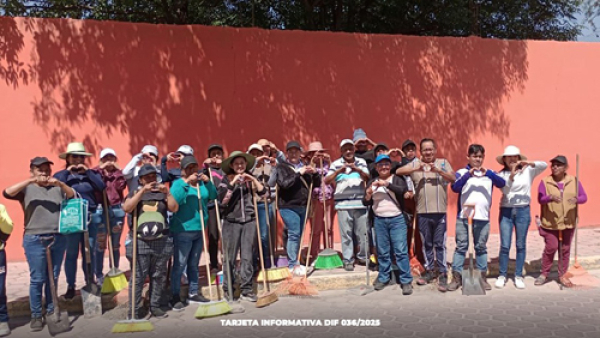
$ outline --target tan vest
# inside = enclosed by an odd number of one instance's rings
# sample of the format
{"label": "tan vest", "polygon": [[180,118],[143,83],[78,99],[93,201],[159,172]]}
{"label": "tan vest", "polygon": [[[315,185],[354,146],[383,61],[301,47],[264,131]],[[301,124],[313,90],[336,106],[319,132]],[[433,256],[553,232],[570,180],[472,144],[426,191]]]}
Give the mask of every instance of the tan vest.
{"label": "tan vest", "polygon": [[549,176],[543,179],[542,181],[545,185],[547,195],[554,195],[563,197],[561,202],[551,202],[547,204],[541,205],[541,220],[543,228],[553,230],[561,230],[574,228],[577,216],[577,206],[568,202],[568,200],[577,197],[576,179],[572,176],[566,175],[564,182],[564,190],[562,194],[561,193],[556,182]]}

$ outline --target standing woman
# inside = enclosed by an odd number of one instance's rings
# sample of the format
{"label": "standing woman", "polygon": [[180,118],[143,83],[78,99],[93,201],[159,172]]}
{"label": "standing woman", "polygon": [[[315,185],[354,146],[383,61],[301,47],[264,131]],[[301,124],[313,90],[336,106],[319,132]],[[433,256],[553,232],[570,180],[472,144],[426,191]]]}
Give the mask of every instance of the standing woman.
{"label": "standing woman", "polygon": [[[199,287],[199,268],[200,256],[203,249],[205,232],[207,231],[208,218],[209,216],[207,207],[209,200],[215,200],[217,196],[217,191],[209,177],[199,172],[199,165],[194,156],[185,156],[181,161],[181,178],[174,181],[171,188],[171,192],[179,206],[178,211],[174,213],[170,224],[170,228],[174,242],[174,259],[171,280],[173,310],[180,311],[186,306],[180,298],[181,275],[186,268],[189,284],[188,301],[192,303],[208,302],[209,300],[202,296]],[[203,219],[201,222],[199,208],[202,207]],[[201,203],[198,197],[199,193],[201,197]],[[205,228],[201,229],[203,224]]]}
{"label": "standing woman", "polygon": [[587,196],[580,181],[578,183],[575,177],[567,174],[568,162],[565,156],[560,155],[550,160],[552,174],[541,181],[538,190],[538,200],[541,206],[541,225],[539,229],[540,235],[545,239],[545,247],[543,253],[541,275],[535,280],[535,285],[544,285],[547,281],[549,272],[554,260],[554,256],[559,247],[559,235],[561,231],[563,240],[561,256],[562,260],[559,270],[559,282],[566,287],[573,287],[572,282],[564,275],[568,268],[570,256],[570,247],[578,214],[577,204],[583,204],[587,202]]}
{"label": "standing woman", "polygon": [[[82,259],[82,268],[87,281],[87,273],[94,275],[95,267],[95,255],[97,251],[97,228],[102,222],[102,216],[96,214],[97,206],[101,203],[97,199],[105,188],[105,185],[100,174],[95,171],[90,169],[85,163],[86,158],[92,155],[85,151],[84,143],[74,142],[68,144],[66,152],[59,155],[59,158],[66,160],[66,169],[57,172],[54,177],[72,188],[84,199],[88,201],[88,211],[91,216],[91,222],[88,227],[89,231],[90,253],[92,265],[92,271],[87,271],[85,259]],[[76,274],[77,262],[79,251],[81,251],[83,257],[85,257],[85,247],[83,241],[84,235],[81,233],[65,235],[67,241],[67,245],[65,263],[65,271],[68,288],[66,294],[64,295],[65,299],[72,299],[75,295]]]}
{"label": "standing woman", "polygon": [[496,157],[498,163],[505,167],[498,174],[506,181],[506,185],[502,188],[502,195],[499,218],[500,236],[501,242],[499,256],[499,276],[495,284],[495,288],[503,288],[506,282],[512,233],[514,227],[516,243],[516,255],[515,286],[519,289],[524,289],[525,285],[522,273],[526,254],[526,244],[528,229],[531,222],[530,204],[531,200],[531,188],[534,178],[540,174],[548,167],[544,161],[527,161],[527,157],[521,154],[519,148],[511,145],[505,148],[504,153]]}

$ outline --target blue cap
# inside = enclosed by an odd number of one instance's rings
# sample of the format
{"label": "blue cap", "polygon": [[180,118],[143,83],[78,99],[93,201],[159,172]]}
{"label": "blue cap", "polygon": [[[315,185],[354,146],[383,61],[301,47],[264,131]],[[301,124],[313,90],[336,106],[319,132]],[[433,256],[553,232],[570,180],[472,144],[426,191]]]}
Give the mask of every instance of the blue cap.
{"label": "blue cap", "polygon": [[384,154],[380,154],[382,155],[378,155],[375,161],[375,163],[378,163],[384,160],[387,160],[391,162],[391,160],[389,156]]}
{"label": "blue cap", "polygon": [[367,138],[366,132],[364,132],[364,130],[360,128],[354,130],[353,135],[353,142],[356,143],[359,139],[363,139]]}

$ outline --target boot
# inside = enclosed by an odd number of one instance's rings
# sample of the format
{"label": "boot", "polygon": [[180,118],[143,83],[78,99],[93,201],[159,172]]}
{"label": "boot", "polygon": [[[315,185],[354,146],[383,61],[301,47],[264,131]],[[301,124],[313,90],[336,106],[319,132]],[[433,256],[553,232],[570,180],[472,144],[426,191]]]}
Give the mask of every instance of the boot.
{"label": "boot", "polygon": [[447,289],[449,291],[454,291],[458,289],[458,288],[462,286],[462,276],[460,272],[453,272],[452,275],[452,282],[448,284]]}
{"label": "boot", "polygon": [[481,276],[483,283],[484,289],[487,291],[493,290],[492,289],[491,285],[487,282],[487,271],[485,270],[483,271],[481,271]]}

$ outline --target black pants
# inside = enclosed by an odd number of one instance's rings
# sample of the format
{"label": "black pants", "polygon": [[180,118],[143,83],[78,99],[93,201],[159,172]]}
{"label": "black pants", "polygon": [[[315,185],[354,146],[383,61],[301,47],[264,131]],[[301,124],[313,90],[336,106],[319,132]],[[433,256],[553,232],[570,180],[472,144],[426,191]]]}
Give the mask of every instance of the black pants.
{"label": "black pants", "polygon": [[[253,256],[254,248],[257,243],[257,235],[256,224],[254,220],[243,224],[231,222],[225,220],[223,224],[223,238],[222,238],[224,249],[226,252],[229,265],[229,270],[231,273],[231,280],[233,285],[236,284],[234,271],[235,263],[238,252],[240,253],[241,262],[240,281],[240,289],[243,293],[252,291],[253,273],[254,275]],[[228,282],[227,269],[223,269],[225,274],[223,282],[223,289],[226,293],[228,289]]]}
{"label": "black pants", "polygon": [[218,252],[219,232],[217,220],[216,208],[209,208],[208,235],[208,248],[210,259],[210,264],[211,268],[218,268]]}

